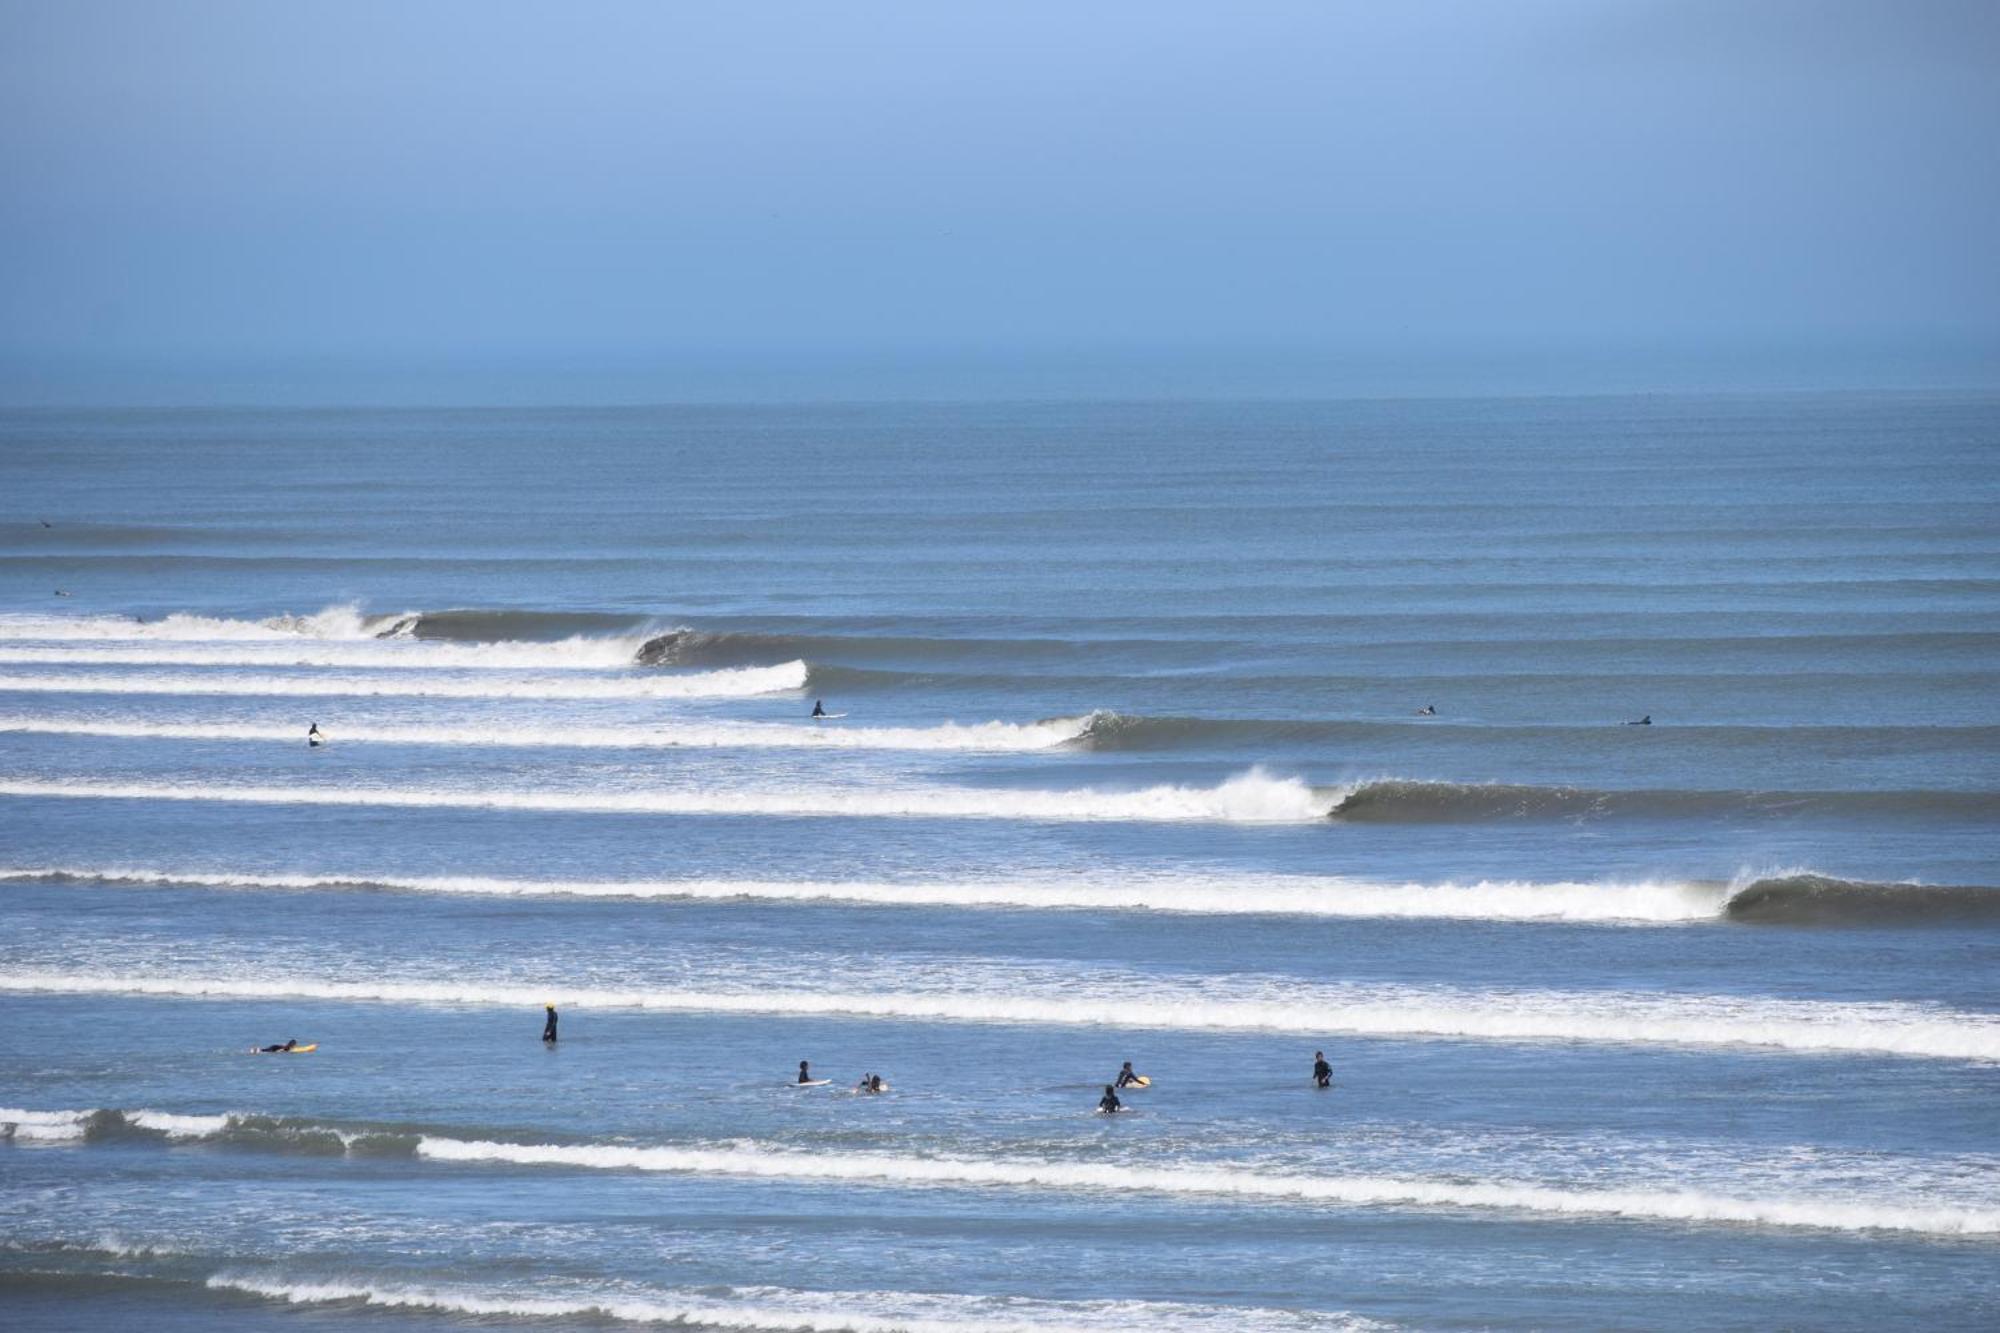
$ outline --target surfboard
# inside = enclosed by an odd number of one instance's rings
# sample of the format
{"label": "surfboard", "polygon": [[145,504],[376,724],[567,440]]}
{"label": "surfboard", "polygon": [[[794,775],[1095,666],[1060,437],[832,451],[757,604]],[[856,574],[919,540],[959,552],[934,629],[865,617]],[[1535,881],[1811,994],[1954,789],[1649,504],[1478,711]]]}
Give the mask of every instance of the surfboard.
{"label": "surfboard", "polygon": [[1120,1091],[1149,1088],[1153,1083],[1149,1076],[1139,1075],[1124,1086]]}
{"label": "surfboard", "polygon": [[828,720],[844,718],[849,715],[845,712],[839,712],[835,713],[827,713],[815,715],[813,720]]}
{"label": "surfboard", "polygon": [[828,1079],[815,1079],[802,1082],[795,1081],[788,1085],[795,1088],[820,1087],[829,1085],[832,1080]]}
{"label": "surfboard", "polygon": [[257,1054],[287,1054],[310,1053],[317,1050],[317,1043],[296,1046],[290,1050],[266,1051],[259,1048],[252,1048],[250,1053]]}

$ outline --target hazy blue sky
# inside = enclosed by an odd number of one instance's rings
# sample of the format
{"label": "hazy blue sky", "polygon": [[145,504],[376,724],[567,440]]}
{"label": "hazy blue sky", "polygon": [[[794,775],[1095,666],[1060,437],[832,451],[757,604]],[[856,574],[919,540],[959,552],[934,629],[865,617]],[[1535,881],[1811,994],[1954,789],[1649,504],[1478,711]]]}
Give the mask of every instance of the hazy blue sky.
{"label": "hazy blue sky", "polygon": [[1701,385],[2000,384],[2000,9],[1992,0],[1322,0],[1318,3],[607,3],[0,0],[0,401],[594,401],[698,397],[1107,392],[1393,393]]}

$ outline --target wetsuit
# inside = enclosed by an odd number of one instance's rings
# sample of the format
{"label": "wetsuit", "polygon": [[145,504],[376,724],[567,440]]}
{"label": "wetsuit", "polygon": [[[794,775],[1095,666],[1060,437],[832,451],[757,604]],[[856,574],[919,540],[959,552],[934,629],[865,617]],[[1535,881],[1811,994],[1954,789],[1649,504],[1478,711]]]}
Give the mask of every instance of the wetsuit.
{"label": "wetsuit", "polygon": [[1319,1088],[1330,1088],[1332,1070],[1330,1064],[1323,1058],[1317,1058],[1314,1064],[1313,1071],[1314,1081]]}
{"label": "wetsuit", "polygon": [[816,700],[814,709],[811,716],[817,718],[825,716],[825,711],[823,705],[823,701]]}
{"label": "wetsuit", "polygon": [[1128,1061],[1121,1070],[1114,1086],[1121,1089],[1137,1081],[1138,1077]]}
{"label": "wetsuit", "polygon": [[800,1084],[806,1084],[812,1081],[809,1074],[808,1066],[808,1062],[801,1061],[799,1067],[799,1072],[797,1082]]}
{"label": "wetsuit", "polygon": [[1098,1110],[1103,1113],[1115,1113],[1122,1110],[1122,1103],[1111,1088],[1107,1088],[1099,1104]]}
{"label": "wetsuit", "polygon": [[556,1009],[552,1006],[548,1006],[546,1012],[546,1019],[545,1026],[542,1036],[542,1041],[546,1043],[554,1043],[558,1041],[558,1015]]}
{"label": "wetsuit", "polygon": [[291,1039],[285,1043],[266,1046],[260,1049],[261,1053],[278,1053],[292,1051],[296,1045],[296,1039]]}

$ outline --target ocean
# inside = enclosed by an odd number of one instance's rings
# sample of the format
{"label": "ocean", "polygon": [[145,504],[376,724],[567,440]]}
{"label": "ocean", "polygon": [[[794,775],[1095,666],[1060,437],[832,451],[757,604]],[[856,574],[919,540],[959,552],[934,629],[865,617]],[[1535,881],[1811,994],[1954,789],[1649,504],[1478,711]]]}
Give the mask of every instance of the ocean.
{"label": "ocean", "polygon": [[[1793,395],[1399,402],[856,405],[505,411],[8,411],[0,431],[0,1322],[14,1330],[625,1328],[983,1333],[1140,1323],[1163,1330],[1993,1328],[2000,1303],[2000,398],[1945,395]],[[1153,1081],[1095,1112],[1123,1061]]]}

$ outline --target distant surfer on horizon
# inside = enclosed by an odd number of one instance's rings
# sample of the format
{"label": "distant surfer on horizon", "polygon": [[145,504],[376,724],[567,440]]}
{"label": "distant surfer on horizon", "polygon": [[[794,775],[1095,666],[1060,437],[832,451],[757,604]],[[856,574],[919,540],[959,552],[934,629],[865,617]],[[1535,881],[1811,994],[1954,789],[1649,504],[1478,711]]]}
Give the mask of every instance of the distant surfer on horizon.
{"label": "distant surfer on horizon", "polygon": [[1417,711],[1415,715],[1423,717],[1437,716],[1437,711],[1434,704],[1428,705]]}
{"label": "distant surfer on horizon", "polygon": [[325,738],[318,728],[315,721],[310,726],[306,737],[310,748],[317,748],[324,744]]}
{"label": "distant surfer on horizon", "polygon": [[1322,1051],[1316,1051],[1313,1069],[1313,1076],[1315,1084],[1318,1088],[1325,1089],[1331,1087],[1331,1080],[1332,1070]]}
{"label": "distant surfer on horizon", "polygon": [[1107,1114],[1113,1114],[1122,1110],[1123,1106],[1112,1085],[1105,1085],[1104,1091],[1097,1108],[1100,1113]]}
{"label": "distant surfer on horizon", "polygon": [[814,707],[811,716],[816,719],[826,717],[826,712],[823,705],[823,700],[816,699]]}
{"label": "distant surfer on horizon", "polygon": [[545,1003],[545,1024],[541,1039],[545,1043],[553,1044],[558,1042],[558,1012],[553,1002]]}
{"label": "distant surfer on horizon", "polygon": [[1639,719],[1627,721],[1624,725],[1641,726],[1648,726],[1652,725],[1652,720],[1649,714]]}

